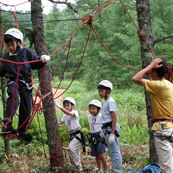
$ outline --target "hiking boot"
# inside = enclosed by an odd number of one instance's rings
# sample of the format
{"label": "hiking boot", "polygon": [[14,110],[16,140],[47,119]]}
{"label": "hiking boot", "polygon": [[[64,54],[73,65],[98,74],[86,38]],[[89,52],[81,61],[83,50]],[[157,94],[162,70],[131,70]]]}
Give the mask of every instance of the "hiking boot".
{"label": "hiking boot", "polygon": [[2,130],[2,134],[6,135],[7,134],[16,134],[16,130],[10,125],[3,127]]}
{"label": "hiking boot", "polygon": [[30,134],[26,132],[21,132],[17,131],[16,136],[26,141],[30,142],[33,138],[34,137]]}

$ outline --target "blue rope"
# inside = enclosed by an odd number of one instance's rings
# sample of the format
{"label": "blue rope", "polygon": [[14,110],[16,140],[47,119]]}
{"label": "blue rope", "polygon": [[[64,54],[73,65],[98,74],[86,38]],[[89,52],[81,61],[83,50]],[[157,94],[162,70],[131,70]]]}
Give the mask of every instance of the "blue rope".
{"label": "blue rope", "polygon": [[131,168],[130,167],[127,171],[127,173],[148,173],[150,170],[150,173],[161,173],[160,167],[158,163],[152,162],[154,163],[152,163],[141,170],[136,172]]}

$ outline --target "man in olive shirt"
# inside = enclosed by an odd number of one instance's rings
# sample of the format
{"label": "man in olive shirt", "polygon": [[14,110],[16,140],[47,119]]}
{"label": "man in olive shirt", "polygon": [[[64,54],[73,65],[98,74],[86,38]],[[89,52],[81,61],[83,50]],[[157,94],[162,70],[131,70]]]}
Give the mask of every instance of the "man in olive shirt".
{"label": "man in olive shirt", "polygon": [[[154,134],[155,138],[155,143],[157,154],[158,154],[159,162],[162,173],[173,173],[173,142],[170,142],[172,134],[173,134],[173,123],[172,125],[173,117],[173,84],[164,78],[164,77],[168,70],[168,66],[165,60],[163,59],[158,58],[154,60],[153,60],[151,64],[146,67],[139,72],[132,78],[133,82],[134,82],[144,87],[146,91],[151,93],[152,106],[154,118],[150,120],[153,122],[152,130]],[[150,77],[154,80],[148,80],[143,77],[148,73],[150,73]]]}

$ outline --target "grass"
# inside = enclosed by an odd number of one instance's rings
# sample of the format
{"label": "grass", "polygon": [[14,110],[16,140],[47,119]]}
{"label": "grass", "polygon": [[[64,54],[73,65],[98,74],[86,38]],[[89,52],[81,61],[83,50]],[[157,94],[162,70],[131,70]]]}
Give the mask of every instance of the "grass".
{"label": "grass", "polygon": [[[119,140],[120,144],[120,148],[123,160],[123,167],[124,171],[130,167],[135,170],[139,170],[148,165],[148,149],[149,139],[147,121],[144,96],[144,92],[135,88],[128,90],[120,90],[115,88],[111,95],[115,99],[117,106],[117,119],[122,128],[120,132],[120,136]],[[27,144],[23,141],[21,141],[14,139],[10,139],[11,152],[7,153],[4,152],[4,141],[0,139],[0,172],[50,172],[50,161],[44,157],[40,133],[39,131],[37,118],[35,117],[31,125],[30,132],[34,137],[33,141],[29,144]],[[78,81],[74,81],[70,88],[65,92],[64,97],[70,96],[74,98],[77,103],[75,109],[79,111],[80,119],[80,124],[85,137],[87,142],[89,134],[89,126],[87,116],[89,115],[88,108],[88,103],[93,99],[97,99],[103,102],[99,97],[97,89],[90,91],[83,84]],[[95,160],[89,155],[82,154],[82,162],[84,167],[88,170],[96,165]],[[39,116],[43,135],[43,139],[46,149],[46,154],[49,155],[49,149],[47,143],[47,138],[45,125],[44,118],[43,114]],[[65,126],[59,128],[61,140],[64,146],[68,146],[68,132]],[[59,122],[63,115],[63,113],[59,109],[57,112],[57,118]],[[17,127],[18,121],[18,116],[14,116],[13,123],[14,127]],[[62,88],[69,85],[69,81],[63,81],[61,87]],[[106,153],[107,159],[111,169],[111,160],[108,153]],[[57,82],[53,82],[52,86],[58,86]],[[66,168],[70,167],[68,160]],[[0,111],[3,112],[1,105]],[[1,100],[0,104],[2,104]],[[86,144],[88,145],[88,141]],[[2,113],[1,116],[2,119]]]}

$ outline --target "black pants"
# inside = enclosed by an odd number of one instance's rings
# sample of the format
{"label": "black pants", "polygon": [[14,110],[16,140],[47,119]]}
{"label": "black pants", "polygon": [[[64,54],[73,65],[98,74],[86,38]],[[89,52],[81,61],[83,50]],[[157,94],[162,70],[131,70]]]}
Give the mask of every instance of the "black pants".
{"label": "black pants", "polygon": [[[12,122],[12,119],[18,108],[18,107],[20,103],[19,112],[19,118],[18,127],[22,126],[21,127],[19,130],[19,131],[24,132],[26,131],[26,128],[29,120],[28,116],[29,116],[32,106],[33,102],[32,100],[32,96],[31,92],[33,91],[27,89],[26,85],[23,83],[19,82],[17,87],[15,99],[14,105],[14,109],[12,115],[11,122],[10,120],[9,126]],[[5,125],[8,121],[10,117],[12,109],[13,99],[15,88],[16,82],[14,82],[9,85],[8,86],[7,92],[9,97],[8,96],[6,107],[6,111],[3,120],[3,121]],[[20,97],[20,102],[19,99],[19,95]],[[26,122],[27,117],[28,119]]]}

